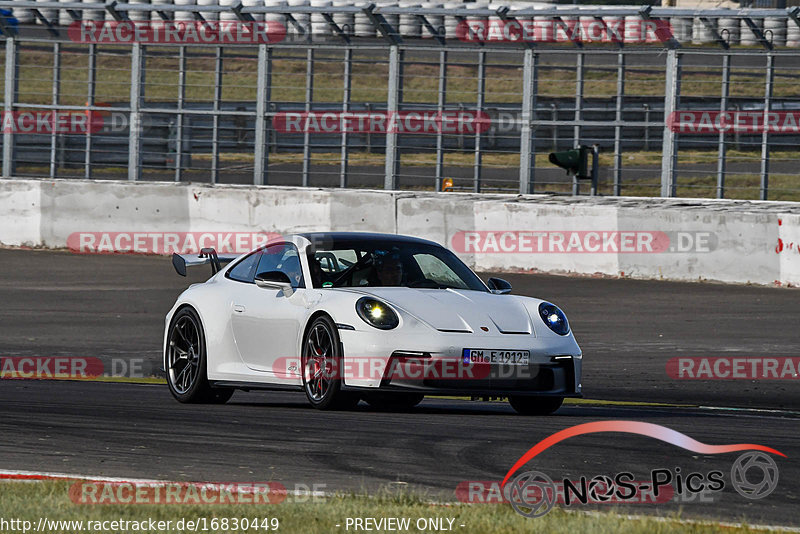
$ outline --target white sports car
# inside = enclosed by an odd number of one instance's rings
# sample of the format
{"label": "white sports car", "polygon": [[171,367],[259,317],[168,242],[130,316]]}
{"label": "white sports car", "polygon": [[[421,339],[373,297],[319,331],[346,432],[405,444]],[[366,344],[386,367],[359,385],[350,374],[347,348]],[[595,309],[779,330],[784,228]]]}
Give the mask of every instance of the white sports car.
{"label": "white sports car", "polygon": [[204,283],[192,285],[179,296],[166,318],[164,340],[164,366],[170,391],[181,402],[226,402],[236,389],[302,389],[313,406],[322,409],[352,407],[362,399],[376,407],[410,408],[420,402],[425,395],[469,396],[475,398],[507,397],[512,407],[522,414],[550,414],[560,407],[565,397],[581,397],[581,352],[563,312],[551,303],[529,297],[509,295],[512,286],[501,279],[489,278],[486,284],[449,250],[433,242],[405,236],[359,233],[309,233],[286,236],[239,257],[218,257],[214,249],[204,249],[199,256],[173,255],[173,265],[185,277],[187,265],[211,264],[213,276]]}

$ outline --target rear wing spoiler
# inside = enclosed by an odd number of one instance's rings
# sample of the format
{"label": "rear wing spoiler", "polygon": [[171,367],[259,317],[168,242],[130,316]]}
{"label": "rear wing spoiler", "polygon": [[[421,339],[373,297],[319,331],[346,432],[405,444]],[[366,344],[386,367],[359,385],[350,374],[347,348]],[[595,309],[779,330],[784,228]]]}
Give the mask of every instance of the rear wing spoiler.
{"label": "rear wing spoiler", "polygon": [[212,276],[219,272],[223,263],[229,263],[239,256],[230,254],[218,255],[214,248],[202,248],[199,255],[178,254],[173,252],[172,259],[172,263],[175,269],[178,274],[185,277],[187,274],[187,266],[194,266],[207,264],[211,264]]}

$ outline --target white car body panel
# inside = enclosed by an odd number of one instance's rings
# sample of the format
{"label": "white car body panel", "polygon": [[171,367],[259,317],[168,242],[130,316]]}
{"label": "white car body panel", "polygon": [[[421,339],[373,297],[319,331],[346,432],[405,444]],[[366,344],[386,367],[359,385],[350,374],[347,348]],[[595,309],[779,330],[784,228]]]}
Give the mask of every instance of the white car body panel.
{"label": "white car body panel", "polygon": [[[381,375],[394,351],[429,352],[431,359],[460,360],[464,348],[516,350],[529,350],[531,364],[550,364],[556,356],[571,357],[574,367],[574,382],[570,396],[580,396],[582,353],[571,331],[563,337],[550,330],[538,316],[539,299],[515,295],[499,295],[488,292],[447,289],[419,289],[403,287],[299,288],[287,296],[280,290],[260,288],[254,284],[231,280],[224,275],[246,255],[242,255],[203,283],[190,286],[178,298],[166,316],[164,342],[164,355],[171,318],[182,306],[190,306],[196,310],[201,320],[206,340],[208,380],[216,382],[248,383],[253,385],[302,386],[300,358],[305,330],[312,318],[321,313],[328,314],[339,327],[338,331],[345,358],[366,358],[377,361],[381,371],[364,376],[345,377],[345,386],[374,389],[381,387]],[[399,317],[399,325],[391,330],[380,330],[366,323],[356,314],[355,303],[362,296],[372,296],[387,303]],[[284,238],[298,247],[305,281],[311,281],[305,250],[312,243],[301,234]]]}

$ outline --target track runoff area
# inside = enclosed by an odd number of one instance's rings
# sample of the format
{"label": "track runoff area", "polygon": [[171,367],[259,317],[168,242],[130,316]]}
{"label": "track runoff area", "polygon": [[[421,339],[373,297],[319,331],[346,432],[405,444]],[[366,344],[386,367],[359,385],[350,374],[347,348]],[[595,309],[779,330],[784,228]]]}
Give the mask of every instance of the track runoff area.
{"label": "track runoff area", "polygon": [[479,532],[606,528],[612,531],[747,530],[744,524],[783,529],[800,525],[792,482],[797,478],[798,393],[788,367],[798,362],[798,330],[792,327],[799,305],[792,289],[503,273],[517,293],[555,300],[568,314],[584,353],[584,398],[566,404],[551,417],[520,417],[504,402],[476,402],[459,398],[428,398],[412,410],[380,411],[363,404],[349,411],[323,412],[309,408],[303,394],[291,392],[237,392],[226,405],[181,405],[170,398],[159,369],[164,312],[189,282],[202,281],[206,274],[177,277],[167,256],[75,254],[61,251],[1,250],[0,259],[7,268],[0,287],[4,381],[0,382],[0,453],[4,459],[0,476],[0,528],[4,532],[250,532],[258,530],[293,532]]}

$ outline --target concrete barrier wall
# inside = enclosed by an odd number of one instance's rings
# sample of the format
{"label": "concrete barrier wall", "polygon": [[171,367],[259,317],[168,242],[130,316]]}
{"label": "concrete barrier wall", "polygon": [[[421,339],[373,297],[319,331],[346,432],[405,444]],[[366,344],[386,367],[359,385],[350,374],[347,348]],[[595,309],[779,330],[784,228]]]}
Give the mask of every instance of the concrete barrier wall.
{"label": "concrete barrier wall", "polygon": [[794,203],[641,198],[523,196],[443,193],[387,192],[382,191],[102,181],[0,179],[0,245],[8,246],[66,248],[69,236],[77,232],[271,232],[284,233],[321,230],[386,232],[420,236],[447,245],[471,266],[482,271],[535,271],[680,280],[715,280],[724,282],[793,285],[800,285],[800,204]]}

